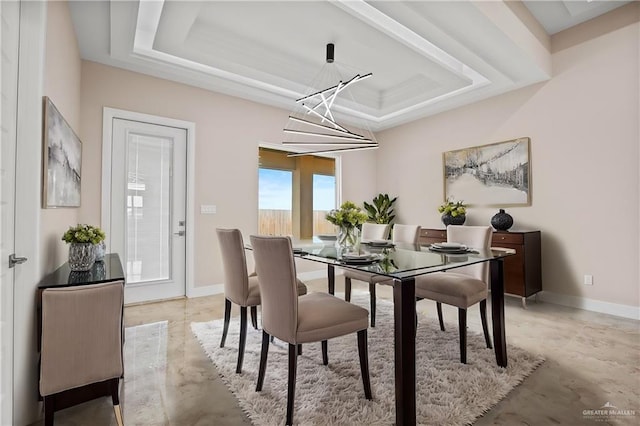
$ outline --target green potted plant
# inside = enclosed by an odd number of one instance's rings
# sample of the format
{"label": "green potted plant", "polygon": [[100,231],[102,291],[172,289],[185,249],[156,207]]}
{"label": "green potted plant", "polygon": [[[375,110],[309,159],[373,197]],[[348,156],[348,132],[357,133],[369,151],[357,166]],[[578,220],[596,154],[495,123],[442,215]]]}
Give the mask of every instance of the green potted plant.
{"label": "green potted plant", "polygon": [[442,214],[441,219],[444,225],[447,226],[451,224],[454,225],[461,225],[465,223],[466,217],[466,205],[461,201],[455,201],[450,197],[446,202],[438,207],[438,211]]}
{"label": "green potted plant", "polygon": [[397,196],[391,199],[387,193],[383,194],[381,193],[373,199],[373,203],[371,204],[364,202],[364,207],[368,215],[368,221],[373,223],[382,224],[391,224],[395,217],[394,212],[393,205],[397,199]]}
{"label": "green potted plant", "polygon": [[339,209],[333,209],[326,214],[326,219],[331,223],[339,227],[336,243],[343,253],[359,250],[359,242],[360,226],[367,221],[367,214],[359,207],[354,203],[350,201],[346,201],[341,205]]}
{"label": "green potted plant", "polygon": [[[96,252],[100,252],[100,246],[97,250],[95,245],[102,245],[105,238],[105,232],[98,227],[90,225],[83,224],[79,224],[70,228],[62,235],[62,240],[69,244],[69,266],[72,271],[86,271],[90,270],[96,260]],[[104,255],[104,249],[102,249],[102,258]]]}

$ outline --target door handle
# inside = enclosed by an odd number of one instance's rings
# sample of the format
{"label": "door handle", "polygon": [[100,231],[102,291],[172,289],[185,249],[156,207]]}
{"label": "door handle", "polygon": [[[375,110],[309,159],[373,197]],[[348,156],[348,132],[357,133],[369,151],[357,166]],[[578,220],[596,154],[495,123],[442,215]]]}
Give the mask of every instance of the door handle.
{"label": "door handle", "polygon": [[179,236],[183,236],[185,235],[185,231],[183,230],[181,230],[177,232],[174,232],[174,235]]}
{"label": "door handle", "polygon": [[16,258],[15,253],[9,255],[9,268],[13,268],[16,264],[20,264],[25,263],[28,259],[29,258],[23,257],[17,257]]}

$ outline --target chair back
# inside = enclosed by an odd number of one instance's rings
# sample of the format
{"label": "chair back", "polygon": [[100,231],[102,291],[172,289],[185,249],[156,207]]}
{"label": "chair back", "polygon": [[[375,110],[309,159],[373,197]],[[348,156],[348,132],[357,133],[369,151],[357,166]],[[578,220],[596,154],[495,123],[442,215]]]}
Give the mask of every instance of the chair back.
{"label": "chair back", "polygon": [[42,294],[42,320],[40,380],[39,386],[41,396],[52,395],[73,388],[120,377],[123,373],[122,347],[123,343],[122,327],[124,292],[124,281],[117,281],[108,283],[60,288],[45,289]]}
{"label": "chair back", "polygon": [[224,289],[225,297],[238,305],[245,306],[248,298],[249,288],[249,284],[245,252],[243,240],[241,232],[237,229],[225,229],[217,228],[216,231],[221,251],[222,260],[225,279],[224,284]]}
{"label": "chair back", "polygon": [[393,227],[393,242],[397,243],[418,244],[421,229],[421,225],[411,225],[395,224]]}
{"label": "chair back", "polygon": [[[454,225],[447,226],[447,241],[463,244],[471,248],[480,249],[490,249],[492,234],[492,228],[488,226],[476,226]],[[451,272],[462,273],[483,281],[488,284],[489,282],[489,262],[482,262],[482,263],[455,269]]]}
{"label": "chair back", "polygon": [[389,234],[390,226],[389,224],[385,224],[363,223],[362,226],[361,235],[361,239],[365,241],[380,240],[384,240],[388,239]]}
{"label": "chair back", "polygon": [[288,237],[260,236],[251,235],[250,239],[253,250],[257,273],[259,277],[259,284],[261,296],[262,326],[267,333],[289,343],[295,343],[297,329],[298,307],[298,300],[296,270],[291,241]]}

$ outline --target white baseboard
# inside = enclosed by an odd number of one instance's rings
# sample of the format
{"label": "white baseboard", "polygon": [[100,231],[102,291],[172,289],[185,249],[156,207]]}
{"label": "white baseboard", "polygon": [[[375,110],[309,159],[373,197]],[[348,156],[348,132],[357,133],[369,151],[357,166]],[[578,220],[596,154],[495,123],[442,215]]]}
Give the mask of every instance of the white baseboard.
{"label": "white baseboard", "polygon": [[[538,298],[544,302],[596,312],[636,320],[640,320],[640,307],[636,307],[574,296],[560,294],[547,291],[538,292]],[[216,284],[212,285],[195,287],[188,292],[187,297],[191,298],[208,296],[224,293],[224,284]],[[298,278],[304,281],[308,280],[321,279],[326,278],[327,271],[323,270],[311,271],[298,274]],[[342,274],[342,270],[336,270],[336,275]]]}
{"label": "white baseboard", "polygon": [[[190,289],[187,293],[187,297],[191,298],[209,296],[224,293],[224,284],[216,284],[212,285],[208,285],[195,287]],[[298,274],[298,278],[303,281],[308,280],[320,279],[327,278],[327,273],[326,269],[322,269],[322,270],[306,272]],[[336,270],[336,275],[341,275],[343,271]]]}
{"label": "white baseboard", "polygon": [[224,293],[224,284],[214,284],[216,285],[200,286],[189,289],[187,293],[187,297],[190,298],[209,296]]}
{"label": "white baseboard", "polygon": [[622,317],[636,320],[640,320],[640,307],[618,304],[580,297],[561,294],[543,291],[538,294],[539,299],[545,302],[565,306]]}

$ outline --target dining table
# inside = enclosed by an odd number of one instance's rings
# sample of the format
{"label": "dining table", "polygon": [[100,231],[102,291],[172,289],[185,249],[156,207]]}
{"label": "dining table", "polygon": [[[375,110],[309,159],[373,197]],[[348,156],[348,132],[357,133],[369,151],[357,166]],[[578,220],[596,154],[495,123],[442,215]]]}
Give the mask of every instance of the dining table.
{"label": "dining table", "polygon": [[505,331],[504,304],[504,258],[516,253],[513,249],[501,248],[482,249],[465,247],[459,250],[437,251],[435,247],[409,244],[393,244],[389,242],[362,242],[355,253],[345,254],[331,241],[325,241],[315,238],[308,241],[293,241],[294,256],[300,259],[327,264],[328,293],[335,294],[335,268],[353,269],[378,275],[389,278],[385,282],[393,286],[395,367],[395,389],[396,425],[416,425],[416,312],[415,279],[419,276],[436,272],[446,271],[484,262],[490,262],[490,279],[492,322],[495,355],[497,366],[507,367],[507,353]]}

